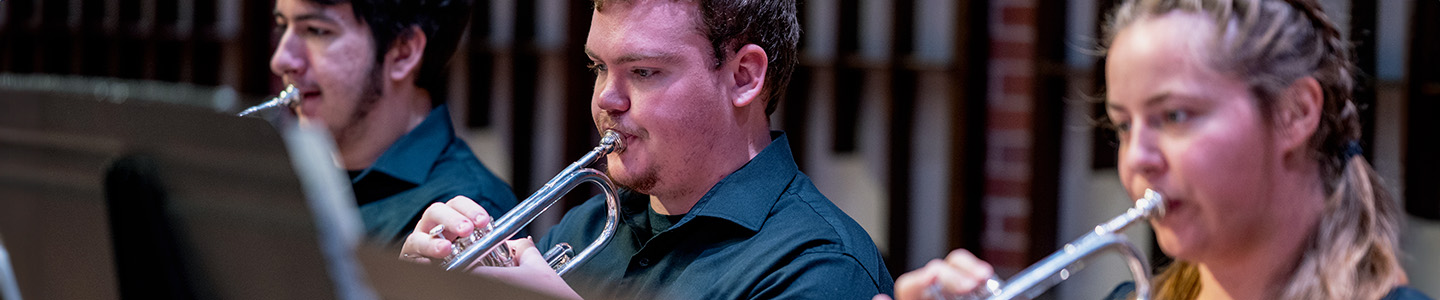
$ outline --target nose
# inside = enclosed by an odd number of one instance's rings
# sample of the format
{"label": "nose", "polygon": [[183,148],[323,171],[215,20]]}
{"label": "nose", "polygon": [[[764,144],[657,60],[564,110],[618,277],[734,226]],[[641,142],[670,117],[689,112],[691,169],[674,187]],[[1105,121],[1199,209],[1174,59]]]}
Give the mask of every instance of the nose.
{"label": "nose", "polygon": [[1151,181],[1166,171],[1167,164],[1159,144],[1158,130],[1140,122],[1136,122],[1129,132],[1124,133],[1129,135],[1127,140],[1121,144],[1119,166],[1123,171]]}
{"label": "nose", "polygon": [[612,115],[616,115],[626,112],[630,107],[630,100],[623,83],[621,80],[608,80],[604,77],[597,78],[596,87],[594,98],[595,106],[602,112]]}
{"label": "nose", "polygon": [[293,82],[297,78],[302,75],[307,66],[307,55],[304,48],[304,45],[291,34],[291,30],[286,29],[282,35],[270,62],[271,71],[276,75],[281,76],[288,82]]}

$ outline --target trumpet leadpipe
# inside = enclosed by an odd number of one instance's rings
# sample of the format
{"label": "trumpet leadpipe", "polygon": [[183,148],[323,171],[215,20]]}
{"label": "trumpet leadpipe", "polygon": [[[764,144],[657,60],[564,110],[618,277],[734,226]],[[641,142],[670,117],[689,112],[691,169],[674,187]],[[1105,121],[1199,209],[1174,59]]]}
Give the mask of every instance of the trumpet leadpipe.
{"label": "trumpet leadpipe", "polygon": [[294,109],[295,106],[298,105],[300,96],[298,90],[292,85],[286,85],[288,86],[275,97],[265,102],[248,108],[237,114],[237,116],[244,117],[282,108],[287,109]]}
{"label": "trumpet leadpipe", "polygon": [[[607,207],[607,220],[599,237],[573,258],[564,257],[569,245],[557,245],[561,250],[548,251],[546,255],[553,268],[562,275],[585,261],[597,251],[608,243],[618,226],[618,195],[609,179],[603,172],[587,167],[597,162],[606,155],[623,150],[619,132],[607,130],[604,134],[599,145],[569,166],[509,212],[492,222],[493,229],[483,235],[474,235],[462,245],[453,250],[454,254],[442,260],[443,267],[447,270],[468,269],[478,258],[496,256],[492,253],[508,251],[503,242],[511,238],[522,228],[530,223],[572,189],[582,183],[590,182],[599,186],[606,197]],[[501,253],[499,257],[506,257],[505,253]]]}
{"label": "trumpet leadpipe", "polygon": [[[1007,282],[992,278],[972,294],[963,295],[959,297],[940,297],[951,299],[983,299],[994,300],[1027,299],[1035,298],[1061,282],[1071,277],[1075,271],[1084,267],[1084,262],[1097,253],[1107,250],[1117,251],[1123,256],[1134,278],[1137,299],[1146,300],[1150,299],[1151,286],[1148,278],[1150,267],[1143,252],[1133,244],[1129,242],[1121,232],[1135,223],[1163,217],[1165,210],[1163,196],[1152,190],[1147,189],[1142,197],[1135,201],[1135,205],[1120,215],[1103,222],[1081,237],[1064,245],[1061,249],[1018,273]],[[932,290],[939,291],[938,286],[932,286]]]}

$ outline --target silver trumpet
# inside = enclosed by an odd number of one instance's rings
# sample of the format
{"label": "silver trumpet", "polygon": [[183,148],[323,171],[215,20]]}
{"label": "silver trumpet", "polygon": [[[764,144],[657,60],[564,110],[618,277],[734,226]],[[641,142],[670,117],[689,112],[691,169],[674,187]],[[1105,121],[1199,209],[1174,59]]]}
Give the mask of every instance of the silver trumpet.
{"label": "silver trumpet", "polygon": [[[992,278],[987,281],[984,286],[973,294],[951,299],[987,299],[991,300],[1030,299],[1040,295],[1059,283],[1069,278],[1071,274],[1079,270],[1092,255],[1104,250],[1114,250],[1123,254],[1135,282],[1137,300],[1151,300],[1151,288],[1149,280],[1150,267],[1143,252],[1128,240],[1121,232],[1130,225],[1142,221],[1161,218],[1165,213],[1163,198],[1158,192],[1147,189],[1142,198],[1136,200],[1134,207],[1128,209],[1122,214],[1096,226],[1093,231],[1065,245],[1062,249],[1021,271],[1010,279],[1008,283]],[[939,293],[938,285],[934,285],[932,291]]]}
{"label": "silver trumpet", "polygon": [[287,85],[287,87],[279,93],[279,95],[265,102],[246,109],[236,115],[243,117],[255,115],[260,116],[268,115],[270,111],[275,111],[279,109],[286,109],[293,110],[295,106],[299,103],[300,94],[296,88],[292,85]]}
{"label": "silver trumpet", "polygon": [[610,153],[624,151],[619,133],[607,129],[599,145],[569,166],[509,212],[484,228],[477,229],[470,235],[457,238],[453,243],[451,255],[441,261],[446,270],[466,270],[477,265],[496,266],[515,266],[510,249],[504,243],[580,183],[589,182],[599,186],[605,195],[608,215],[602,232],[590,245],[572,258],[573,249],[566,243],[559,244],[545,253],[545,259],[558,274],[562,275],[585,261],[609,242],[617,227],[619,214],[618,195],[613,185],[604,173],[589,166]]}

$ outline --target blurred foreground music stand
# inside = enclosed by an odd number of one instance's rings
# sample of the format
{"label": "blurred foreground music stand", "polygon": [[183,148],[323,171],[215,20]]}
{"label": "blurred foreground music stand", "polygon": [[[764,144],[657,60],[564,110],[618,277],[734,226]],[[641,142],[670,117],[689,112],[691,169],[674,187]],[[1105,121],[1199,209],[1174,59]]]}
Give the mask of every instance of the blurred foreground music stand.
{"label": "blurred foreground music stand", "polygon": [[21,299],[18,285],[15,280],[13,269],[10,264],[9,255],[3,243],[3,236],[0,236],[0,299],[13,300],[17,300]]}
{"label": "blurred foreground music stand", "polygon": [[[345,175],[334,165],[329,137],[288,125],[278,130],[262,120],[229,116],[204,109],[152,103],[113,103],[43,92],[0,91],[0,199],[0,230],[10,251],[21,293],[29,299],[152,298],[364,299],[376,297],[354,255],[360,232],[358,217]],[[467,276],[458,280],[494,289],[489,295],[514,295],[533,299],[533,294]],[[423,286],[425,282],[449,282],[457,279],[423,280],[417,288],[442,289],[460,295],[485,295],[469,289],[477,285]],[[404,286],[388,286],[379,293],[388,297],[411,295]],[[404,273],[413,276],[461,277],[436,271]],[[392,256],[369,266],[398,262]]]}
{"label": "blurred foreground music stand", "polygon": [[321,212],[336,205],[313,205],[306,199],[335,203],[350,198],[343,176],[334,168],[323,134],[282,134],[265,121],[230,117],[203,109],[153,103],[114,103],[54,92],[7,91],[0,103],[0,193],[9,199],[0,205],[0,220],[22,292],[29,298],[348,298],[358,289],[338,287],[359,276],[358,270],[337,269],[325,247],[344,239],[340,212]]}

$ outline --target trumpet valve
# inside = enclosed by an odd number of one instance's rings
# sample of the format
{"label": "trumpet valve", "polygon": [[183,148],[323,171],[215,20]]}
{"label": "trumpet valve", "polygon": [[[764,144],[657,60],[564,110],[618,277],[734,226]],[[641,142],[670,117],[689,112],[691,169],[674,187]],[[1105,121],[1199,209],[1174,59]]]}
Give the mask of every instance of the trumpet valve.
{"label": "trumpet valve", "polygon": [[[442,260],[442,264],[448,264],[462,253],[463,251],[488,234],[495,228],[493,222],[484,227],[477,228],[468,235],[459,237],[452,240],[451,254]],[[514,258],[510,248],[502,242],[495,250],[480,257],[478,264],[485,266],[515,266]]]}

